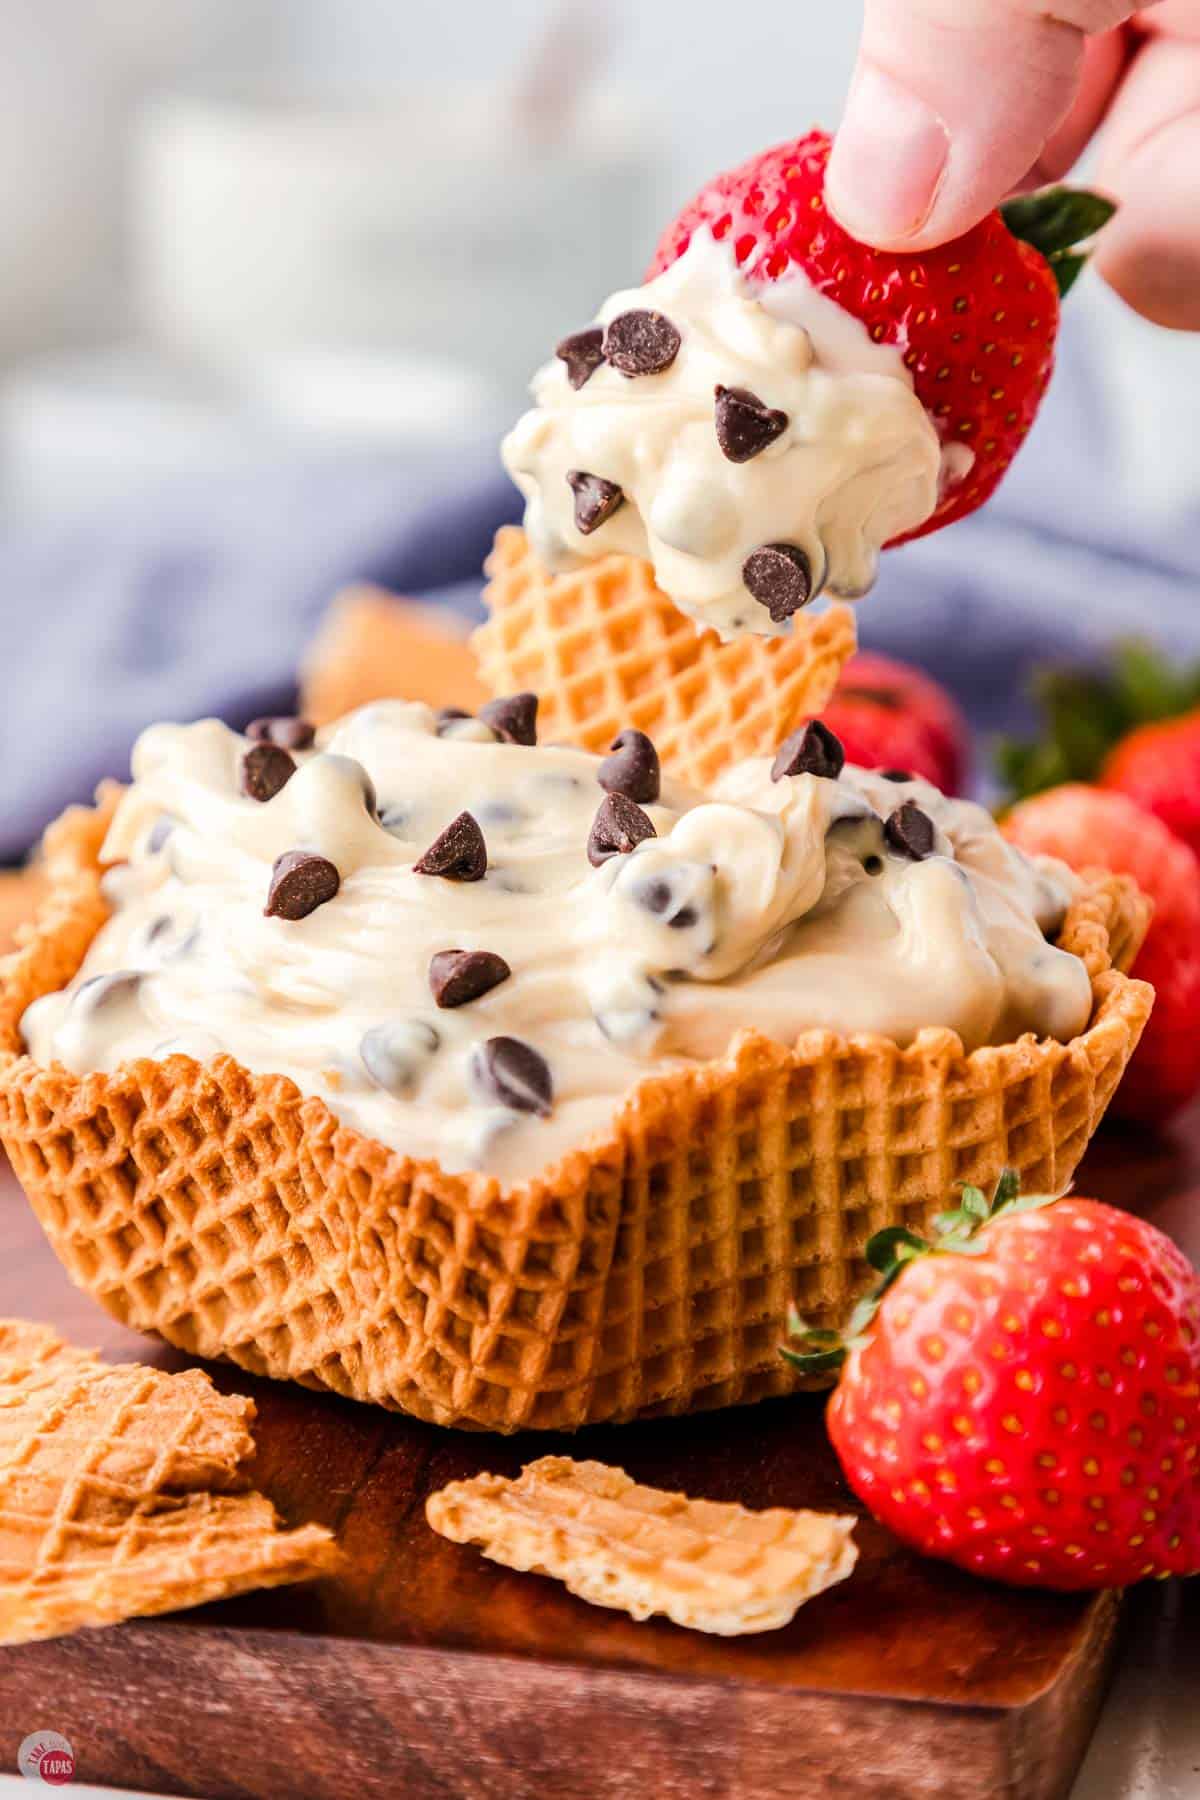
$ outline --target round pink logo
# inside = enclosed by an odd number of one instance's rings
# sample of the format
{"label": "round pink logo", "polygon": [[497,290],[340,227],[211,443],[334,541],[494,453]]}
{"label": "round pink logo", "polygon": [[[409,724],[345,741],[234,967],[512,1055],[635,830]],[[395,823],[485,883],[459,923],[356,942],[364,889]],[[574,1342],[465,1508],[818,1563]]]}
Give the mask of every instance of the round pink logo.
{"label": "round pink logo", "polygon": [[75,1773],[75,1759],[73,1749],[68,1739],[54,1730],[42,1730],[26,1736],[18,1749],[18,1771],[28,1780],[56,1786],[65,1785],[73,1780]]}

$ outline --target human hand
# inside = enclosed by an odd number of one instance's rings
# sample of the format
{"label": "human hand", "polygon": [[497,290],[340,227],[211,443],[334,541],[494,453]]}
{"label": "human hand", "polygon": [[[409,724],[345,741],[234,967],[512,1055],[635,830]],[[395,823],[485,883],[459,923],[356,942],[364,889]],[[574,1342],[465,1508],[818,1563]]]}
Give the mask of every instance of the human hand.
{"label": "human hand", "polygon": [[1120,210],[1099,241],[1094,263],[1127,302],[1159,324],[1200,330],[1200,0],[951,0],[868,0],[857,70],[828,171],[826,198],[836,216],[855,236],[877,246],[916,251],[959,236],[1014,189],[1060,179],[1103,123],[1095,184],[1120,200]]}

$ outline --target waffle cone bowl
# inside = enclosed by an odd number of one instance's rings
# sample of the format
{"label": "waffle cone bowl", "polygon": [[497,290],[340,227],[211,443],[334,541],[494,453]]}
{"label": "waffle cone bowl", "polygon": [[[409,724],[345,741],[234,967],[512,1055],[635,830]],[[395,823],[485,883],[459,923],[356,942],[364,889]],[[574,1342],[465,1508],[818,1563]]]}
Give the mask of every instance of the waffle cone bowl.
{"label": "waffle cone bowl", "polygon": [[652,736],[665,770],[680,779],[704,788],[729,764],[774,750],[799,721],[823,710],[856,643],[854,613],[843,603],[797,617],[790,635],[778,638],[744,637],[724,645],[714,631],[700,631],[655,584],[651,564],[620,554],[592,561],[566,575],[548,575],[518,528],[501,529],[487,567],[490,579],[484,595],[490,618],[471,639],[481,678],[494,696],[528,690],[539,694],[539,737],[604,753],[619,730],[632,726]]}
{"label": "waffle cone bowl", "polygon": [[834,1324],[867,1278],[866,1239],[890,1223],[923,1226],[964,1178],[986,1186],[1011,1164],[1034,1191],[1066,1187],[1135,1047],[1153,1001],[1151,989],[1125,975],[1148,923],[1148,905],[1127,879],[1096,875],[1070,909],[1058,941],[1087,962],[1095,1001],[1088,1029],[1068,1045],[1031,1038],[966,1055],[953,1032],[929,1029],[904,1051],[881,1037],[805,1033],[791,1049],[752,1032],[739,1033],[723,1059],[641,1082],[605,1131],[533,1179],[508,1188],[481,1174],[450,1174],[361,1136],[285,1077],[253,1075],[231,1058],[143,1060],[82,1078],[22,1055],[18,1021],[31,1000],[70,981],[108,912],[100,891],[99,851],[117,790],[106,791],[96,809],[72,809],[47,835],[48,900],[22,946],[0,964],[0,1137],[43,1228],[72,1279],[122,1322],[191,1352],[449,1424],[480,1429],[557,1428],[753,1401],[806,1385],[777,1353],[792,1300],[814,1326]]}

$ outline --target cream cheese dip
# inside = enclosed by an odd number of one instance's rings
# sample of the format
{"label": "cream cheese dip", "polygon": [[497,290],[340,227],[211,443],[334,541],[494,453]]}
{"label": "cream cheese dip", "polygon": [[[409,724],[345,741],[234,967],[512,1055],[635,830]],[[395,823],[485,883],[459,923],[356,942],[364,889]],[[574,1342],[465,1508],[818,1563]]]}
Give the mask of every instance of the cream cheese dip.
{"label": "cream cheese dip", "polygon": [[880,547],[924,522],[936,508],[942,477],[961,476],[972,452],[960,443],[943,449],[897,346],[874,343],[865,327],[795,271],[777,283],[754,287],[739,273],[731,245],[699,232],[683,256],[644,287],[615,294],[603,305],[593,327],[565,341],[531,384],[535,403],[502,446],[505,464],[526,499],[525,527],[536,554],[554,572],[618,551],[651,560],[660,587],[684,612],[723,635],[783,633],[796,610],[821,591],[857,598],[873,584]]}
{"label": "cream cheese dip", "polygon": [[738,1029],[752,1026],[786,1043],[809,1027],[884,1034],[904,1045],[924,1026],[950,1026],[969,1049],[1031,1032],[1066,1041],[1085,1027],[1092,998],[1083,963],[1047,942],[1073,892],[1062,865],[1032,861],[1004,841],[984,808],[944,798],[927,784],[842,766],[837,740],[817,724],[789,739],[776,758],[739,765],[707,796],[661,778],[650,741],[628,732],[610,758],[536,743],[531,696],[486,707],[489,720],[437,716],[422,704],[374,703],[317,737],[293,721],[265,722],[253,743],[215,721],[147,730],[103,850],[110,916],[69,988],[34,1002],[22,1021],[29,1054],[80,1073],[180,1052],[201,1060],[226,1051],[255,1073],[282,1072],[363,1133],[450,1170],[480,1168],[507,1179],[532,1174],[610,1122],[621,1100],[644,1075],[722,1053]]}

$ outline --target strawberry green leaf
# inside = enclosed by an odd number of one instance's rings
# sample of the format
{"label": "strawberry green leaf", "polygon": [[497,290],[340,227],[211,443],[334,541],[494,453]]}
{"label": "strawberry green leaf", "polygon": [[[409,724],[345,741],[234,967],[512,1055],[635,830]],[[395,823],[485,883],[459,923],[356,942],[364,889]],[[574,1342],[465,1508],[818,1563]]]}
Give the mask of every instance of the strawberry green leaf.
{"label": "strawberry green leaf", "polygon": [[1113,747],[1136,726],[1177,716],[1200,704],[1200,667],[1178,667],[1143,640],[1129,640],[1115,646],[1108,666],[1098,668],[1038,669],[1030,688],[1044,723],[1039,737],[1026,741],[1003,739],[996,747],[996,766],[1010,803],[1066,782],[1094,780]]}
{"label": "strawberry green leaf", "polygon": [[1088,257],[1082,254],[1073,252],[1055,255],[1049,258],[1050,267],[1055,279],[1060,299],[1064,299],[1071,290],[1088,262]]}
{"label": "strawberry green leaf", "polygon": [[839,1334],[831,1331],[810,1331],[793,1344],[780,1345],[781,1354],[786,1360],[806,1374],[821,1374],[839,1369],[846,1358],[846,1349]]}
{"label": "strawberry green leaf", "polygon": [[1020,1194],[1020,1176],[1018,1170],[1007,1166],[1002,1172],[997,1182],[991,1209],[992,1214],[1004,1208],[1011,1207]]}
{"label": "strawberry green leaf", "polygon": [[1014,197],[1005,203],[1000,210],[1007,226],[1014,236],[1030,245],[1051,261],[1094,237],[1112,218],[1116,210],[1114,202],[1090,190],[1057,186]]}
{"label": "strawberry green leaf", "polygon": [[887,1275],[896,1270],[898,1266],[927,1251],[930,1247],[925,1240],[903,1227],[888,1227],[873,1235],[866,1245],[866,1257],[871,1266],[881,1274]]}

